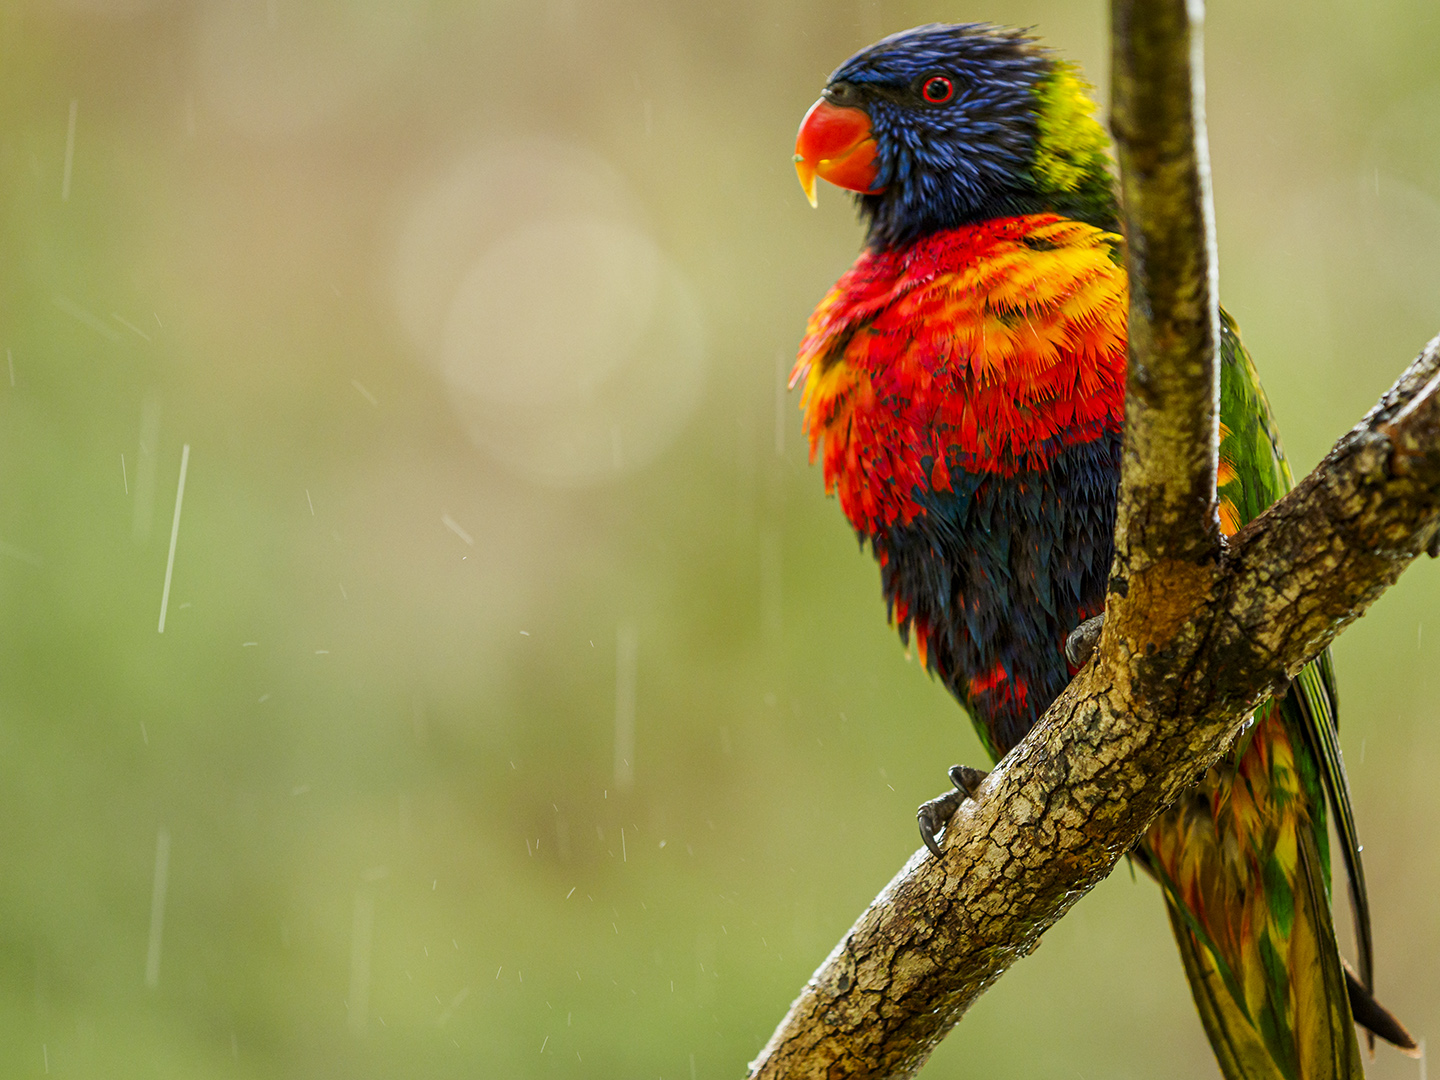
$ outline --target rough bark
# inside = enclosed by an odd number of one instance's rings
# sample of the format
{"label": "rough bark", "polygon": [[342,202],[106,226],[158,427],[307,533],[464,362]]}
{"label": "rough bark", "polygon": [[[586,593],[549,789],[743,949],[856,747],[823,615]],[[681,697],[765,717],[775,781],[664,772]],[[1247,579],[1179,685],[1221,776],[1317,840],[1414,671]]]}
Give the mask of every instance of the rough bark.
{"label": "rough bark", "polygon": [[[1435,338],[1378,406],[1296,489],[1234,537],[1218,562],[1173,597],[1141,601],[1175,613],[1135,627],[1136,637],[1107,630],[1093,658],[1024,740],[1005,758],[947,828],[943,861],[917,851],[817,970],[751,1070],[765,1077],[900,1077],[913,1075],[967,1008],[1009,965],[1035,948],[1043,932],[1108,873],[1159,813],[1228,748],[1250,708],[1279,689],[1387,588],[1413,559],[1440,542],[1440,338]],[[1184,671],[1176,663],[1177,639],[1196,642]]]}
{"label": "rough bark", "polygon": [[1200,2],[1188,7],[1184,0],[1117,0],[1112,6],[1112,130],[1120,171],[1130,289],[1125,469],[1116,534],[1116,568],[1122,579],[1158,560],[1208,563],[1218,557],[1220,532],[1216,507],[1216,455],[1219,438],[1219,316],[1214,224],[1204,113]]}
{"label": "rough bark", "polygon": [[1433,341],[1381,401],[1290,494],[1224,544],[1215,517],[1215,463],[1218,421],[1213,231],[1204,151],[1197,1],[1116,0],[1114,117],[1122,170],[1132,287],[1127,439],[1107,624],[1094,656],[1026,738],[1001,763],[947,827],[943,860],[919,850],[868,908],[810,980],[750,1070],[753,1077],[897,1077],[913,1075],[972,1002],[1135,845],[1153,819],[1228,748],[1250,708],[1280,688],[1376,598],[1420,552],[1440,546],[1440,337]]}

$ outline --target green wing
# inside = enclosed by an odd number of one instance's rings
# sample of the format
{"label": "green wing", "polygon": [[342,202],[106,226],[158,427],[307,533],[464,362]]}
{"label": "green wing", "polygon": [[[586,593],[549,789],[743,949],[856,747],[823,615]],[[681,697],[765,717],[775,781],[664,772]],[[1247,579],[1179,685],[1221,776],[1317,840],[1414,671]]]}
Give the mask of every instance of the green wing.
{"label": "green wing", "polygon": [[[1222,309],[1220,494],[1222,523],[1230,534],[1250,521],[1291,488],[1293,479],[1278,439],[1272,413],[1251,358],[1240,341],[1234,321]],[[1289,729],[1299,732],[1317,767],[1328,804],[1334,815],[1346,870],[1354,920],[1360,982],[1368,992],[1373,989],[1372,931],[1369,906],[1353,810],[1338,738],[1338,701],[1332,660],[1328,649],[1300,673],[1281,706]],[[1317,801],[1313,816],[1316,842],[1327,894],[1330,886],[1329,846],[1323,806]]]}
{"label": "green wing", "polygon": [[[1258,707],[1232,758],[1212,769],[1152,825],[1140,857],[1164,888],[1172,924],[1198,1009],[1226,1080],[1359,1080],[1363,1075],[1350,1002],[1353,992],[1337,949],[1330,905],[1330,868],[1327,802],[1334,813],[1349,875],[1364,983],[1369,987],[1370,923],[1348,788],[1338,748],[1333,672],[1327,654],[1308,665],[1284,695]],[[1237,532],[1288,490],[1292,481],[1258,377],[1230,319],[1222,312],[1221,365],[1221,432],[1217,481],[1221,527],[1226,534]]]}

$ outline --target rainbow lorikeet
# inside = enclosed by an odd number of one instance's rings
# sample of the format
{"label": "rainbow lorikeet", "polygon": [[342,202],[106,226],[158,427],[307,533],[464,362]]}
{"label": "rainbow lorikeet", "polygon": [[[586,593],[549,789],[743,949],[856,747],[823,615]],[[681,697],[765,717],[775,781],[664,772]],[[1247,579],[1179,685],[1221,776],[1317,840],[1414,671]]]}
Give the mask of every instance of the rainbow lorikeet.
{"label": "rainbow lorikeet", "polygon": [[[812,204],[816,176],[855,192],[867,231],[865,250],[812,314],[790,384],[805,386],[802,405],[813,458],[822,455],[826,485],[880,563],[883,593],[901,636],[969,712],[988,752],[997,760],[1022,738],[1077,670],[1064,651],[1069,634],[1104,608],[1121,460],[1128,292],[1108,142],[1079,73],[1021,32],[981,25],[930,25],[885,38],[837,68],[801,125],[794,162]],[[1259,708],[1231,754],[1156,822],[1132,855],[1160,884],[1197,1006],[1225,1076],[1292,1080],[1363,1076],[1354,1022],[1409,1050],[1415,1043],[1373,997],[1369,911],[1352,809],[1338,743],[1334,675],[1323,654],[1278,698]],[[1228,316],[1222,317],[1220,514],[1223,531],[1233,533],[1289,488],[1291,479],[1256,372]],[[1331,914],[1328,812],[1334,815],[1356,923],[1358,975],[1339,956]],[[935,836],[963,793],[953,792],[920,808],[922,835],[938,855]],[[951,779],[966,793],[981,773],[956,766]]]}

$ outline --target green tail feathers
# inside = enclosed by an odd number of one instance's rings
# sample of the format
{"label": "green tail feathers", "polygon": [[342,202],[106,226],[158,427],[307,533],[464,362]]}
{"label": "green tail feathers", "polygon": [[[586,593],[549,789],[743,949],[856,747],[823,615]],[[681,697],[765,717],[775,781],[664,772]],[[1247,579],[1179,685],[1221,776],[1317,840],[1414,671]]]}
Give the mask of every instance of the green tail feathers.
{"label": "green tail feathers", "polygon": [[[1232,965],[1225,962],[1223,944],[1215,940],[1166,881],[1167,909],[1195,1001],[1223,1075],[1229,1080],[1357,1080],[1364,1075],[1344,971],[1339,956],[1318,853],[1306,829],[1300,829],[1295,877],[1282,883],[1273,879],[1262,884],[1266,903],[1282,907],[1247,941],[1241,941]],[[1192,830],[1186,841],[1192,845],[1198,838]]]}
{"label": "green tail feathers", "polygon": [[[1359,1080],[1364,1077],[1355,1020],[1406,1051],[1415,1047],[1404,1027],[1373,999],[1370,915],[1355,823],[1338,740],[1338,709],[1333,669],[1327,652],[1306,667],[1285,696],[1259,707],[1230,759],[1218,765],[1153,825],[1136,858],[1159,880],[1196,1004],[1226,1080]],[[1258,376],[1229,316],[1222,312],[1221,417],[1218,488],[1222,529],[1228,534],[1240,529],[1288,490],[1292,482]],[[1350,971],[1339,954],[1330,905],[1329,813],[1336,824],[1355,922],[1359,973]]]}

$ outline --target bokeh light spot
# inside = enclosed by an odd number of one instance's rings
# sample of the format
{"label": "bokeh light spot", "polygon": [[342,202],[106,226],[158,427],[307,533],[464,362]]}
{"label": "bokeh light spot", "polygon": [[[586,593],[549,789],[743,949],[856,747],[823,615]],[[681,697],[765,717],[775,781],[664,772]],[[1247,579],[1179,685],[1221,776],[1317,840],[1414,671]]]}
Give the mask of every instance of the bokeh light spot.
{"label": "bokeh light spot", "polygon": [[597,156],[557,143],[540,140],[498,145],[464,160],[425,191],[408,207],[396,258],[395,297],[401,321],[441,375],[475,443],[528,477],[567,485],[601,481],[649,462],[673,440],[694,408],[703,380],[703,334],[699,308],[681,272],[651,238],[621,177]]}

